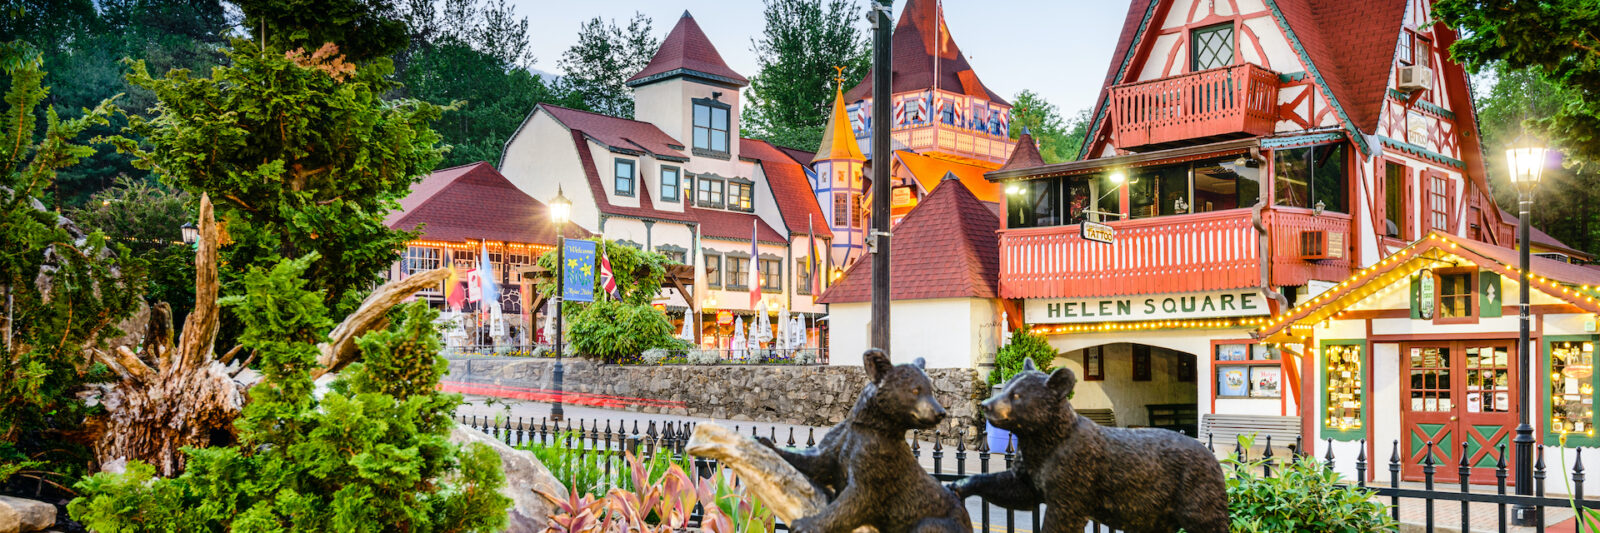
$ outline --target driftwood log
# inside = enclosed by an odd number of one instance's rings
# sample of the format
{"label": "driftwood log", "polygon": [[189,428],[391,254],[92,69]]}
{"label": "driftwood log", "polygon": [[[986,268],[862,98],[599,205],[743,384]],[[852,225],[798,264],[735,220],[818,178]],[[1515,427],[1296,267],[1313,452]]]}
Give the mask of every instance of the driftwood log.
{"label": "driftwood log", "polygon": [[736,473],[747,488],[783,522],[792,524],[794,520],[820,512],[828,504],[825,495],[809,479],[770,448],[753,439],[739,435],[731,429],[712,423],[697,424],[686,447],[688,454],[716,460]]}
{"label": "driftwood log", "polygon": [[[235,438],[234,422],[243,409],[250,384],[237,379],[255,356],[239,358],[242,347],[235,347],[220,356],[214,351],[220,313],[218,302],[218,228],[209,196],[202,195],[200,206],[200,239],[196,259],[195,308],[186,319],[181,337],[174,340],[170,308],[163,302],[152,306],[139,353],[125,346],[91,351],[92,356],[115,372],[120,380],[96,386],[88,395],[105,407],[105,413],[90,421],[95,458],[101,466],[115,468],[132,459],[153,464],[166,477],[182,472],[185,458],[181,448],[231,444]],[[440,268],[379,287],[319,345],[317,376],[340,369],[359,357],[354,340],[370,331],[388,326],[385,313],[420,289],[440,283],[449,273]]]}

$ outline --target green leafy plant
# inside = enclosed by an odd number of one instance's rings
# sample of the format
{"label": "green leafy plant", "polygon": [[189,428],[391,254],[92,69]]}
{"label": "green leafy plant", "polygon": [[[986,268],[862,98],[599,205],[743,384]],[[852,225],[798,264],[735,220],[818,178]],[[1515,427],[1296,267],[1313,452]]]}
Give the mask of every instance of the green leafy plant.
{"label": "green leafy plant", "polygon": [[321,293],[306,289],[305,269],[320,258],[312,254],[300,259],[281,262],[269,271],[255,266],[243,280],[243,294],[221,299],[237,311],[246,326],[240,340],[258,355],[263,381],[250,390],[251,400],[238,422],[239,442],[235,446],[188,449],[187,469],[176,478],[156,478],[154,468],[134,461],[124,473],[101,473],[76,485],[84,496],[68,505],[72,516],[94,531],[496,531],[504,527],[509,500],[496,491],[503,481],[498,454],[480,443],[462,448],[447,441],[460,397],[435,390],[448,365],[438,354],[441,343],[433,322],[436,312],[417,302],[390,311],[391,326],[356,339],[363,360],[345,368],[318,399],[312,377],[319,352],[316,346],[331,325]]}
{"label": "green leafy plant", "polygon": [[771,512],[728,479],[728,474],[720,469],[711,477],[695,479],[679,464],[669,464],[657,476],[655,468],[629,453],[626,460],[634,489],[612,488],[600,496],[572,488],[567,499],[543,492],[539,493],[555,504],[558,510],[551,518],[551,530],[567,533],[666,533],[685,530],[690,524],[691,515],[698,504],[704,510],[699,529],[712,533],[754,533],[774,530]]}
{"label": "green leafy plant", "polygon": [[[1301,456],[1289,461],[1274,461],[1273,476],[1267,477],[1263,471],[1265,459],[1241,460],[1235,452],[1223,461],[1224,470],[1228,472],[1227,488],[1232,533],[1307,531],[1357,533],[1392,531],[1396,526],[1386,506],[1371,499],[1374,492],[1347,482],[1341,482],[1339,475],[1312,457]],[[1240,436],[1239,441],[1244,449],[1250,449],[1255,436]]]}
{"label": "green leafy plant", "polygon": [[995,368],[990,372],[988,381],[989,385],[997,385],[1005,382],[1015,375],[1022,372],[1024,360],[1031,359],[1038,370],[1049,373],[1056,355],[1056,351],[1043,336],[1032,334],[1025,329],[1020,328],[1012,331],[1009,341],[1006,346],[1000,348],[996,356]]}

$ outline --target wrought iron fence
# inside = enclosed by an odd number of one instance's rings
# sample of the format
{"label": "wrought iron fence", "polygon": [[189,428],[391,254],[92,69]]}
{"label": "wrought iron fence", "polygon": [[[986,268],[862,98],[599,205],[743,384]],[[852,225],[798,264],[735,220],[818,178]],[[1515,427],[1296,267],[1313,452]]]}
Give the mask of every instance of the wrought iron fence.
{"label": "wrought iron fence", "polygon": [[[824,348],[783,349],[779,348],[745,349],[690,349],[652,350],[617,362],[624,364],[697,364],[701,365],[722,364],[828,364],[828,350]],[[531,357],[548,358],[554,356],[553,346],[546,344],[532,345],[471,345],[447,346],[440,352],[446,357]]]}
{"label": "wrought iron fence", "polygon": [[[1392,518],[1401,521],[1401,504],[1424,506],[1422,530],[1431,533],[1437,531],[1437,505],[1459,504],[1460,523],[1449,531],[1471,532],[1470,504],[1481,503],[1497,507],[1496,531],[1504,533],[1511,529],[1509,514],[1511,506],[1530,506],[1543,518],[1547,509],[1570,508],[1573,503],[1588,509],[1600,509],[1600,500],[1584,499],[1585,469],[1580,448],[1569,473],[1574,491],[1570,499],[1546,496],[1546,480],[1552,471],[1545,465],[1543,444],[1536,447],[1533,496],[1519,496],[1507,493],[1509,471],[1505,446],[1501,444],[1494,492],[1472,492],[1469,482],[1472,467],[1463,460],[1459,466],[1460,483],[1456,490],[1435,489],[1435,475],[1445,466],[1433,462],[1435,443],[1427,442],[1428,453],[1422,468],[1424,489],[1402,488],[1399,442],[1395,440],[1388,464],[1388,484],[1368,484],[1369,460],[1363,440],[1355,464],[1358,486],[1374,491],[1374,498],[1388,501]],[[627,476],[624,454],[632,451],[648,461],[665,452],[676,463],[692,465],[695,474],[706,478],[716,471],[716,461],[685,456],[686,445],[696,423],[681,421],[646,421],[642,427],[638,419],[618,421],[590,419],[566,419],[565,426],[542,419],[535,423],[524,418],[459,416],[457,421],[511,445],[551,444],[564,437],[569,440],[563,445],[583,456],[595,454],[607,480]],[[935,431],[913,432],[910,442],[913,455],[921,462],[925,451],[930,461],[925,463],[930,474],[941,482],[953,482],[971,475],[1011,468],[1017,456],[1010,444],[1004,452],[989,450],[984,438],[970,451],[963,441]],[[1038,533],[1044,510],[1043,505],[1031,512],[1008,509],[974,497],[967,502],[969,511],[976,505],[973,526],[982,532],[998,531],[1002,524],[1007,533],[1015,533],[1020,525]],[[1260,456],[1263,475],[1270,477],[1286,461],[1303,457],[1300,439],[1276,453],[1269,435]],[[786,432],[786,438],[781,439],[776,425],[766,425],[766,438],[788,447],[813,447],[819,437],[813,429],[808,429],[802,442],[792,426]],[[735,431],[761,437],[760,428],[754,424],[737,424]],[[1322,462],[1331,470],[1335,464],[1331,441]],[[1089,531],[1118,533],[1108,527],[1091,521]],[[1236,442],[1233,452],[1245,460],[1250,452]],[[1541,519],[1532,530],[1543,533],[1546,527]],[[1215,442],[1207,441],[1207,448],[1216,451]],[[787,531],[787,525],[778,522],[777,529]],[[946,440],[955,441],[955,446],[946,446]],[[947,468],[946,458],[954,459]]]}

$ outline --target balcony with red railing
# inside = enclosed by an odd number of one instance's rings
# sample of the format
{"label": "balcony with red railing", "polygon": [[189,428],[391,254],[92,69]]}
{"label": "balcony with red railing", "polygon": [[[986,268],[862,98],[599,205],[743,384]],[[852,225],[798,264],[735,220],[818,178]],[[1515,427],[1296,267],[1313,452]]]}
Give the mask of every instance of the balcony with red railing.
{"label": "balcony with red railing", "polygon": [[1144,151],[1235,138],[1258,136],[1271,133],[1277,120],[1278,74],[1256,65],[1247,63],[1235,66],[1215,68],[1172,77],[1113,86],[1110,90],[1110,111],[1115,145],[1121,150]]}
{"label": "balcony with red railing", "polygon": [[1262,286],[1262,237],[1269,238],[1267,255],[1272,286],[1300,285],[1311,279],[1340,280],[1350,275],[1349,216],[1329,213],[1314,216],[1308,209],[1263,209],[1262,220],[1266,235],[1256,230],[1251,208],[1110,222],[1116,236],[1111,244],[1081,238],[1079,225],[1001,230],[1001,262],[1000,285],[1002,298],[1070,298],[1224,290]]}

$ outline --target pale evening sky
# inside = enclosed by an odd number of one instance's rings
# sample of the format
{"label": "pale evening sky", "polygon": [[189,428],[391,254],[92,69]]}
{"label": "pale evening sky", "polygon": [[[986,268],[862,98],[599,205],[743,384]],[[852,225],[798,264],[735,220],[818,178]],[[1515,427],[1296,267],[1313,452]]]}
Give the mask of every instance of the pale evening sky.
{"label": "pale evening sky", "polygon": [[[1066,117],[1095,103],[1129,0],[945,0],[943,8],[951,33],[984,83],[1009,99],[1024,89],[1034,90],[1059,108]],[[652,19],[657,40],[663,38],[686,9],[691,13],[732,69],[750,77],[758,71],[751,43],[764,29],[763,6],[761,0],[512,0],[519,14],[530,19],[532,50],[537,59],[534,69],[560,74],[558,63],[561,53],[574,43],[581,23],[598,15],[624,24],[637,10]],[[895,21],[906,1],[895,1]],[[858,25],[867,32],[866,20],[858,18]],[[857,0],[865,10],[865,0]]]}

